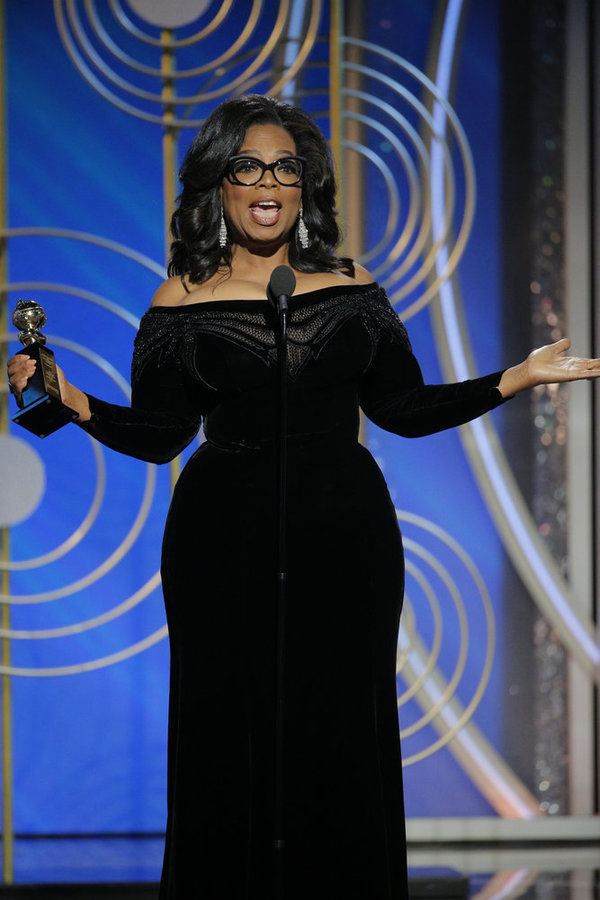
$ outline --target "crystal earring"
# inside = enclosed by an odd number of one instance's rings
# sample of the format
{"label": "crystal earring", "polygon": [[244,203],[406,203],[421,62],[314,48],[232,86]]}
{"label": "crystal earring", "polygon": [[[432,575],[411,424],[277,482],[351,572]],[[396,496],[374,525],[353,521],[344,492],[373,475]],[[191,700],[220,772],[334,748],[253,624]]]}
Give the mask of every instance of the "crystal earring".
{"label": "crystal earring", "polygon": [[303,210],[301,205],[298,216],[297,231],[298,240],[300,244],[303,249],[307,249],[309,246],[309,235],[308,230],[303,218]]}
{"label": "crystal earring", "polygon": [[221,206],[220,216],[219,239],[219,245],[222,250],[227,246],[228,240],[227,230],[223,212],[223,208]]}

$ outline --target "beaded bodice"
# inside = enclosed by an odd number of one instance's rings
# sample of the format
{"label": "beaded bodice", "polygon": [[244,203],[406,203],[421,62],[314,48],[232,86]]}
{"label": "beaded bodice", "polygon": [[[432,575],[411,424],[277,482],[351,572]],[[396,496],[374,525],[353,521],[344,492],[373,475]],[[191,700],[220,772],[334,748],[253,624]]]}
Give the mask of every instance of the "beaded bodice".
{"label": "beaded bodice", "polygon": [[[205,435],[215,447],[260,449],[274,437],[277,403],[277,312],[267,300],[226,300],[150,308],[142,319],[136,340],[132,368],[132,408],[122,408],[91,398],[92,420],[82,426],[112,447],[152,461],[170,459],[192,440],[203,419]],[[420,436],[460,424],[503,402],[496,388],[501,372],[453,385],[425,385],[404,328],[378,284],[349,284],[321,289],[291,297],[288,327],[288,435],[294,439],[329,436],[345,440],[357,440],[359,407],[379,426],[406,436]]]}
{"label": "beaded bodice", "polygon": [[[276,363],[277,356],[275,312],[267,301],[241,301],[210,301],[174,307],[153,307],[144,315],[136,341],[131,380],[139,379],[148,360],[157,354],[158,365],[167,356],[180,355],[190,371],[198,368],[195,359],[198,336],[213,335],[245,349],[270,367]],[[375,284],[320,289],[291,298],[288,331],[288,372],[291,379],[296,379],[310,360],[318,357],[331,339],[347,321],[358,316],[370,339],[373,354],[381,335],[393,338],[410,351],[410,344],[406,330],[391,307],[383,289]]]}

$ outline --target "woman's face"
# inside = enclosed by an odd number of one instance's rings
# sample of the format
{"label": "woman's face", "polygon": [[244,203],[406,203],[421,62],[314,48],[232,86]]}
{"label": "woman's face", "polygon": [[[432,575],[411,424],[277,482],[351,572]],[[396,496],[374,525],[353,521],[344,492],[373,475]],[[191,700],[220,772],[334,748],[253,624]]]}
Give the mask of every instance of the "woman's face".
{"label": "woman's face", "polygon": [[[287,186],[279,183],[271,170],[266,170],[255,184],[249,186],[231,183],[226,177],[223,181],[221,195],[224,213],[235,243],[246,245],[279,245],[286,241],[298,215],[301,202],[302,184]],[[273,124],[254,125],[248,129],[237,154],[252,157],[268,164],[285,157],[296,156],[296,146],[292,137],[285,129]]]}

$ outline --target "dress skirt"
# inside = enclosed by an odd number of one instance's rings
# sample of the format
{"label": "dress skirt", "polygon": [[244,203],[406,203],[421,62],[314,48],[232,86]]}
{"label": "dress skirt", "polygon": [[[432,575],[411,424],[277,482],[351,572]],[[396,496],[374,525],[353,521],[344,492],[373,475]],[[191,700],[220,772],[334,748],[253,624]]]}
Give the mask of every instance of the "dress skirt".
{"label": "dress skirt", "polygon": [[[401,768],[395,683],[396,645],[403,586],[403,554],[396,516],[379,468],[365,448],[348,439],[307,436],[289,441],[289,459],[284,711],[284,887],[286,900],[326,897],[362,900],[398,900],[404,896],[405,852]],[[161,900],[188,897],[264,900],[274,897],[275,723],[277,564],[276,462],[272,442],[262,449],[226,450],[206,443],[191,457],[176,486],[165,533],[162,571],[172,653],[169,765],[169,820]]]}

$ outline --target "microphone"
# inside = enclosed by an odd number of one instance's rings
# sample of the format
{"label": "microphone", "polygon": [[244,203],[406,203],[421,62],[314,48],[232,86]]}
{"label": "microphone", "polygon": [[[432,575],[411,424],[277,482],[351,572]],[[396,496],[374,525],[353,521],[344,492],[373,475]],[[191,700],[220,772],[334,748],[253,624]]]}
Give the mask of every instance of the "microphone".
{"label": "microphone", "polygon": [[293,270],[288,266],[284,265],[280,265],[273,270],[267,288],[267,298],[279,313],[287,312],[288,301],[295,289],[296,283],[296,279]]}

